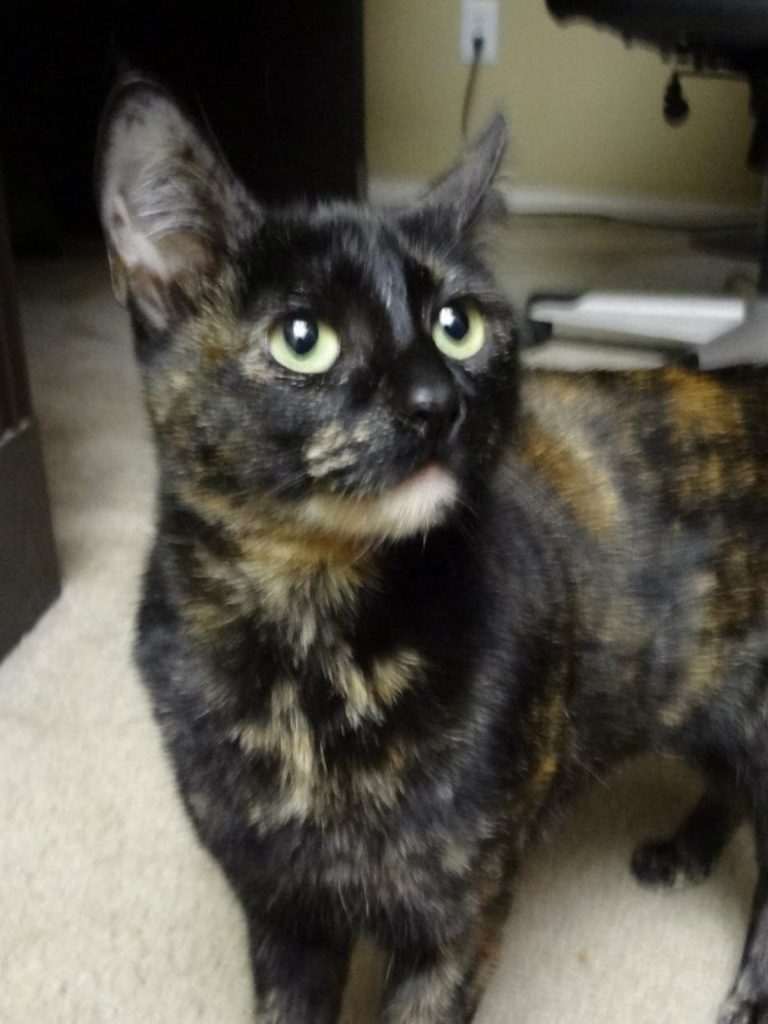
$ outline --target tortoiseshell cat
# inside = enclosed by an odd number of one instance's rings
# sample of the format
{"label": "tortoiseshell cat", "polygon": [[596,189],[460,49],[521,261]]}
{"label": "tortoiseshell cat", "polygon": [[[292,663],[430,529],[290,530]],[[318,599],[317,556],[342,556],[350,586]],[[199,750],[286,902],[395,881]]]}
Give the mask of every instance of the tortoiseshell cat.
{"label": "tortoiseshell cat", "polygon": [[249,924],[258,1020],[264,1024],[331,1024],[337,1016],[350,946],[358,935],[370,933],[392,954],[381,1019],[384,1024],[462,1024],[471,1020],[494,958],[516,864],[544,821],[580,783],[642,749],[675,752],[700,766],[711,785],[677,837],[638,850],[633,869],[646,882],[705,875],[747,806],[754,821],[761,872],[744,958],[720,1024],[768,1021],[768,373],[752,367],[702,375],[678,368],[650,372],[558,374],[519,370],[516,318],[482,260],[476,232],[493,206],[492,182],[505,145],[505,126],[496,118],[459,164],[412,207],[386,212],[344,203],[266,211],[248,196],[201,134],[160,87],[135,79],[118,89],[109,106],[101,140],[102,209],[116,289],[130,310],[160,465],[158,524],[139,621],[138,657],[189,814],[241,900]]}

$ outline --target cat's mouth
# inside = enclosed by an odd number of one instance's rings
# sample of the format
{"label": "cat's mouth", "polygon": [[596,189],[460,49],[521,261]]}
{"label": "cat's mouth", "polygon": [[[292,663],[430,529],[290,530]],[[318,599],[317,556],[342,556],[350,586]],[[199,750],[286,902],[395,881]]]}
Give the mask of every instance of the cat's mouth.
{"label": "cat's mouth", "polygon": [[458,500],[459,486],[456,476],[434,458],[397,484],[374,495],[346,496],[317,492],[301,504],[301,518],[308,524],[356,538],[397,539],[425,532],[444,521]]}

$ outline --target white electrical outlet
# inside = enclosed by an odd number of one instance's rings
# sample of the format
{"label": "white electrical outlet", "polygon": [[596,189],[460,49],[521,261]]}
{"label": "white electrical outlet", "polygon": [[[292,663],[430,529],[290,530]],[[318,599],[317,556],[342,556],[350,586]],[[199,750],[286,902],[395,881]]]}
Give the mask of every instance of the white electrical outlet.
{"label": "white electrical outlet", "polygon": [[481,62],[487,64],[496,62],[498,45],[498,0],[462,0],[461,14],[460,55],[462,63],[472,64],[475,55],[474,40],[480,37],[483,41]]}

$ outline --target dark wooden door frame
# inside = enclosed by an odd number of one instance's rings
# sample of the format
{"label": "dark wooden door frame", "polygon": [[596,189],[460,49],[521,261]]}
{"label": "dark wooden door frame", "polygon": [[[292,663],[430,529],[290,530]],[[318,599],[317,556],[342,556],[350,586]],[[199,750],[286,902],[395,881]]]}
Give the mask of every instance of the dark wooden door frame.
{"label": "dark wooden door frame", "polygon": [[38,428],[34,421],[22,342],[12,258],[8,236],[2,182],[0,178],[0,659],[4,656],[18,640],[37,620],[59,593],[59,580]]}

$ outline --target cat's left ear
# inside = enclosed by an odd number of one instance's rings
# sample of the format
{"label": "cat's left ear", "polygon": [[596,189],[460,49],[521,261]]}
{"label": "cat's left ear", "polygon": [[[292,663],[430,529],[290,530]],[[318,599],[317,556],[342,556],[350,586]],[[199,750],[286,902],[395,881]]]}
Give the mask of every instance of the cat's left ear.
{"label": "cat's left ear", "polygon": [[156,328],[165,329],[215,279],[229,252],[236,248],[239,235],[258,219],[258,208],[232,174],[215,145],[180,107],[166,90],[153,81],[133,75],[119,83],[108,102],[101,127],[97,173],[101,217],[107,240],[115,293],[122,302],[130,301],[136,313]]}
{"label": "cat's left ear", "polygon": [[461,235],[470,231],[487,215],[498,210],[502,203],[493,186],[507,146],[508,132],[506,120],[502,114],[496,114],[477,137],[469,143],[459,161],[447,172],[436,180],[414,209],[405,214],[405,220],[416,224],[423,229],[431,229],[441,234]]}

